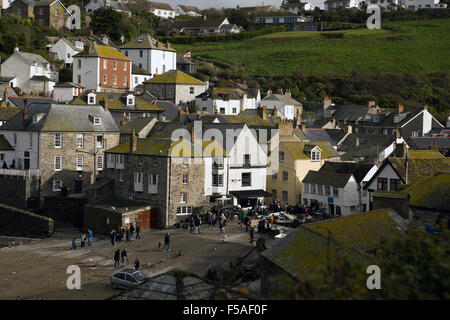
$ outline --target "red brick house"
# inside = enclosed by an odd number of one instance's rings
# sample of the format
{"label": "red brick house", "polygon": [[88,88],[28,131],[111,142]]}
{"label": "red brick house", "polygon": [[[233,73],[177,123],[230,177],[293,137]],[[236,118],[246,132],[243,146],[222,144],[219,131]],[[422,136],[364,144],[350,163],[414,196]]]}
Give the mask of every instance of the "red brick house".
{"label": "red brick house", "polygon": [[110,46],[94,43],[93,45],[85,47],[84,51],[74,56],[73,71],[73,82],[86,88],[100,91],[115,91],[122,92],[130,89],[131,83],[132,61],[120,51]]}

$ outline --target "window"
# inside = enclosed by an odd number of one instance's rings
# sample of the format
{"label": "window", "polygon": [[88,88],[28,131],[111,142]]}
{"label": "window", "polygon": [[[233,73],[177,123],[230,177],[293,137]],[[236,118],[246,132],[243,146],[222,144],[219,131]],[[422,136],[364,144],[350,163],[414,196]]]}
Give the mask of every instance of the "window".
{"label": "window", "polygon": [[4,158],[5,154],[0,154],[0,161],[4,161],[5,160],[5,156]]}
{"label": "window", "polygon": [[157,187],[159,179],[159,176],[156,174],[149,174],[148,179],[149,179],[148,184],[149,184],[148,193],[152,194],[156,194],[158,191],[157,192]]}
{"label": "window", "polygon": [[399,183],[400,185],[400,180],[398,179],[390,179],[390,190],[392,191],[396,191],[398,187]]}
{"label": "window", "polygon": [[323,186],[321,185],[317,185],[318,194],[321,195],[323,195]]}
{"label": "window", "polygon": [[331,194],[330,190],[330,186],[326,185],[325,186],[325,195],[329,196]]}
{"label": "window", "polygon": [[97,135],[96,140],[96,144],[97,148],[103,148],[103,136],[101,135]]}
{"label": "window", "polygon": [[88,98],[88,104],[95,104],[95,102],[96,96],[94,95],[89,95]]}
{"label": "window", "polygon": [[14,146],[18,145],[17,144],[17,134],[15,133],[13,134]]}
{"label": "window", "polygon": [[139,63],[139,68],[142,68],[142,63]]}
{"label": "window", "polygon": [[113,70],[117,70],[117,61],[113,61]]}
{"label": "window", "polygon": [[250,156],[249,154],[245,154],[244,157],[244,167],[248,167],[246,168],[250,167]]}
{"label": "window", "polygon": [[53,180],[53,190],[54,192],[58,192],[61,191],[62,187],[62,181],[60,180]]}
{"label": "window", "polygon": [[31,149],[33,146],[33,135],[31,132],[29,135],[29,145]]}
{"label": "window", "polygon": [[123,78],[123,85],[127,85],[127,78],[125,75]]}
{"label": "window", "polygon": [[54,142],[54,147],[57,148],[62,148],[62,133],[55,133]]}
{"label": "window", "polygon": [[177,207],[177,215],[191,215],[192,213],[192,207],[190,206],[185,206],[183,207]]}
{"label": "window", "polygon": [[320,161],[321,155],[319,151],[312,151],[311,154],[311,160],[314,161]]}
{"label": "window", "polygon": [[77,78],[78,84],[81,84],[81,75],[78,75]]}
{"label": "window", "polygon": [[123,65],[123,71],[127,71],[127,62],[124,62]]}
{"label": "window", "polygon": [[274,170],[272,174],[272,179],[273,181],[277,181],[277,171]]}
{"label": "window", "polygon": [[123,171],[122,170],[118,170],[119,182],[124,182],[123,175]]}
{"label": "window", "polygon": [[235,114],[237,113],[237,108],[232,108],[232,113]]}
{"label": "window", "polygon": [[273,199],[277,198],[277,190],[276,189],[272,189],[272,191]]}
{"label": "window", "polygon": [[245,186],[251,186],[251,173],[242,173],[241,177],[242,183],[243,188]]}
{"label": "window", "polygon": [[57,171],[61,171],[62,169],[62,157],[60,156],[55,156],[54,159],[54,170]]}
{"label": "window", "polygon": [[143,160],[142,156],[138,156],[138,165],[141,166],[142,166],[143,162]]}
{"label": "window", "polygon": [[356,206],[352,206],[351,205],[350,210],[352,213],[356,212]]}
{"label": "window", "polygon": [[214,169],[223,169],[223,158],[214,158],[213,163],[212,169],[213,168]]}
{"label": "window", "polygon": [[20,15],[22,14],[22,12],[21,8],[17,8],[17,14]]}
{"label": "window", "polygon": [[279,162],[284,162],[284,152],[280,151],[279,154]]}
{"label": "window", "polygon": [[187,193],[184,192],[180,194],[180,203],[186,203],[187,201]]}
{"label": "window", "polygon": [[83,134],[77,134],[76,139],[76,148],[78,149],[82,149],[84,146],[84,138]]}
{"label": "window", "polygon": [[116,85],[117,83],[117,76],[115,75],[113,75],[113,85]]}
{"label": "window", "polygon": [[185,157],[184,159],[183,157],[183,166],[184,168],[188,168],[189,166],[189,158]]}
{"label": "window", "polygon": [[220,114],[225,114],[225,108],[220,108]]}
{"label": "window", "polygon": [[76,171],[82,171],[83,169],[83,163],[84,161],[83,156],[77,156],[76,159]]}
{"label": "window", "polygon": [[334,187],[333,188],[333,197],[339,197],[339,193],[338,188]]}
{"label": "window", "polygon": [[377,181],[377,190],[388,190],[388,179],[386,178],[378,178]]}
{"label": "window", "polygon": [[128,51],[125,51],[125,56],[129,57],[128,56]]}
{"label": "window", "polygon": [[44,15],[44,13],[43,8],[39,8],[39,15]]}
{"label": "window", "polygon": [[283,171],[283,182],[288,182],[288,171]]}
{"label": "window", "polygon": [[144,57],[143,56],[143,50],[140,50],[139,53],[140,58]]}
{"label": "window", "polygon": [[107,69],[107,61],[105,58],[103,61],[103,68],[106,69]]}
{"label": "window", "polygon": [[101,125],[101,118],[95,117],[94,118],[93,124],[96,125]]}
{"label": "window", "polygon": [[81,59],[77,59],[77,68],[80,69],[81,69],[81,63],[82,63]]}
{"label": "window", "polygon": [[103,83],[106,84],[107,82],[107,76],[105,73],[103,76]]}
{"label": "window", "polygon": [[190,94],[194,94],[194,87],[190,87]]}
{"label": "window", "polygon": [[102,171],[103,169],[103,161],[104,157],[101,155],[97,157],[97,169],[98,171]]}
{"label": "window", "polygon": [[284,191],[282,192],[283,202],[288,203],[288,192],[286,191]]}
{"label": "window", "polygon": [[71,58],[71,54],[69,52],[67,55],[68,60],[69,59]]}
{"label": "window", "polygon": [[182,179],[182,183],[184,184],[188,184],[189,179],[189,175],[188,173],[184,173]]}
{"label": "window", "polygon": [[221,174],[212,174],[212,186],[217,187],[223,187],[223,175]]}

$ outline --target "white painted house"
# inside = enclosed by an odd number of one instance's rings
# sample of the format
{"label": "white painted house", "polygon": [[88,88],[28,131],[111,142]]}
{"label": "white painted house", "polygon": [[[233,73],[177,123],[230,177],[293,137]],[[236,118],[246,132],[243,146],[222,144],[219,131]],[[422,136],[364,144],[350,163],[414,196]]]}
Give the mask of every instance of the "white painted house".
{"label": "white painted house", "polygon": [[78,53],[82,52],[84,48],[83,42],[79,41],[72,42],[66,38],[60,38],[55,44],[50,47],[49,51],[55,53],[56,59],[64,61],[65,65],[69,68],[73,63],[73,56]]}
{"label": "white painted house", "polygon": [[325,11],[334,10],[335,10],[339,7],[343,7],[348,9],[353,8],[359,8],[362,1],[354,0],[325,0],[324,5]]}
{"label": "white painted house", "polygon": [[236,115],[245,110],[250,109],[256,109],[260,99],[260,93],[259,89],[253,90],[251,91],[258,93],[254,96],[253,96],[247,92],[236,88],[211,88],[210,90],[197,96],[195,100],[198,110],[212,114],[217,113],[225,115]]}
{"label": "white painted house", "polygon": [[399,0],[368,0],[368,5],[377,5],[380,7],[386,9],[384,10],[388,10],[394,7],[401,5],[403,6],[404,2],[405,1]]}
{"label": "white painted house", "polygon": [[91,13],[97,10],[102,7],[110,7],[114,9],[119,12],[126,14],[130,17],[131,17],[131,12],[122,1],[106,0],[91,0],[85,7],[86,14],[87,13]]}
{"label": "white painted house", "polygon": [[153,77],[158,74],[162,74],[171,70],[176,70],[176,65],[177,55],[175,50],[169,44],[165,44],[147,35],[143,35],[127,43],[120,48],[124,55],[131,59],[134,65],[146,71]]}
{"label": "white painted house", "polygon": [[74,101],[73,100],[73,99],[80,95],[83,91],[84,93],[84,88],[81,86],[72,82],[67,82],[65,83],[59,83],[54,86],[54,100],[61,103]]}
{"label": "white painted house", "polygon": [[286,24],[293,23],[306,22],[307,20],[306,18],[290,12],[288,11],[279,11],[277,12],[264,12],[258,13],[253,16],[253,20],[255,24]]}
{"label": "white painted house", "polygon": [[159,17],[165,19],[171,18],[175,18],[176,17],[176,13],[175,11],[169,4],[161,2],[147,1],[147,2],[150,7],[150,12]]}
{"label": "white painted house", "polygon": [[296,2],[294,3],[284,3],[280,6],[280,10],[286,12],[290,12],[295,14],[299,14],[297,13],[302,10],[310,11],[314,10],[314,6],[312,3],[308,2]]}
{"label": "white painted house", "polygon": [[293,99],[289,90],[284,95],[283,93],[275,94],[269,91],[266,97],[262,99],[259,103],[259,107],[266,107],[268,111],[276,109],[287,119],[292,120],[296,118],[300,118],[302,113],[302,104],[294,99]]}
{"label": "white painted house", "polygon": [[136,66],[134,63],[132,66],[131,83],[130,90],[134,90],[137,86],[143,84],[144,81],[151,79],[151,74],[145,70]]}
{"label": "white painted house", "polygon": [[22,89],[34,90],[45,95],[49,95],[59,78],[59,71],[45,59],[42,56],[35,54],[20,52],[18,47],[16,47],[13,54],[4,61],[1,65],[1,71],[0,76],[5,77],[15,77],[16,86]]}
{"label": "white painted house", "polygon": [[191,16],[198,17],[202,16],[202,12],[196,7],[195,6],[177,5],[175,9],[176,13],[177,16],[182,15],[186,15]]}
{"label": "white painted house", "polygon": [[443,3],[442,2],[441,4],[439,0],[405,0],[405,5],[404,5],[406,9],[412,9],[416,11],[422,9],[443,9],[447,8],[447,4]]}

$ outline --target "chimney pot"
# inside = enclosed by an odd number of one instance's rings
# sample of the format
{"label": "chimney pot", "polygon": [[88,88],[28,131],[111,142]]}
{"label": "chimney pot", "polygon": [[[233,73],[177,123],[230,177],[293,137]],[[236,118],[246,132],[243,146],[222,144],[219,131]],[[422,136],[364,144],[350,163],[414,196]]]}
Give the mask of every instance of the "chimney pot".
{"label": "chimney pot", "polygon": [[134,128],[132,131],[130,145],[131,149],[130,152],[135,152],[137,149],[137,138],[136,133]]}

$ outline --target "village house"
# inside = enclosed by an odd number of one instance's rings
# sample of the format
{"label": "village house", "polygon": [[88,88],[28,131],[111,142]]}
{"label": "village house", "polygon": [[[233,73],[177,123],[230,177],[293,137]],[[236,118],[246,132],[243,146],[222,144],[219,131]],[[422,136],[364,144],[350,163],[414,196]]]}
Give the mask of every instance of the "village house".
{"label": "village house", "polygon": [[360,3],[356,0],[326,0],[324,3],[325,11],[335,10],[339,7],[343,7],[347,9],[354,8],[358,8],[360,7]]}
{"label": "village house", "polygon": [[276,12],[261,12],[253,14],[253,22],[256,24],[289,24],[302,22],[306,22],[307,20],[306,18],[290,12],[282,11]]}
{"label": "village house", "polygon": [[64,28],[67,16],[66,13],[67,10],[59,0],[38,1],[26,0],[16,0],[10,4],[10,5],[6,12],[7,13],[18,15],[22,19],[26,19],[33,20],[37,24],[41,26],[51,27],[60,30]]}
{"label": "village house", "polygon": [[125,120],[121,121],[120,126],[120,143],[127,142],[125,141],[130,141],[133,133],[139,138],[142,139],[147,138],[151,130],[155,125],[158,121],[156,117],[140,117],[133,120]]}
{"label": "village house", "polygon": [[275,12],[279,11],[278,8],[275,7],[270,5],[262,6],[256,6],[240,7],[238,4],[237,9],[245,12],[249,15],[254,15],[259,13],[270,12]]}
{"label": "village house", "polygon": [[145,70],[138,67],[134,64],[132,64],[131,86],[130,90],[137,90],[137,87],[142,87],[143,89],[143,82],[151,78],[151,74]]}
{"label": "village house", "polygon": [[192,59],[184,57],[183,55],[177,54],[177,64],[176,69],[188,74],[192,74],[197,72],[197,65],[190,60]]}
{"label": "village house", "polygon": [[280,5],[280,10],[283,11],[292,13],[297,14],[302,10],[310,11],[314,10],[314,6],[309,2],[302,2],[298,1],[293,3],[283,2],[281,6]]}
{"label": "village house", "polygon": [[119,144],[119,130],[108,110],[98,105],[29,104],[4,125],[0,127],[0,132],[11,146],[12,150],[4,153],[3,168],[2,174],[11,175],[31,172],[40,178],[38,202],[42,205],[44,197],[58,196],[63,192],[70,194],[82,194],[88,185],[95,182],[104,169],[104,150]]}
{"label": "village house", "polygon": [[438,0],[405,0],[404,5],[405,9],[412,9],[416,11],[420,10],[421,9],[443,9],[447,8],[447,4],[446,3],[442,3]]}
{"label": "village house", "polygon": [[82,86],[87,89],[99,91],[105,90],[108,91],[123,92],[130,89],[131,85],[131,81],[132,63],[130,59],[124,55],[118,50],[110,46],[93,43],[92,45],[86,46],[82,52],[74,56],[73,77],[72,82]]}
{"label": "village house", "polygon": [[176,104],[184,103],[194,101],[196,96],[204,92],[208,89],[208,83],[203,82],[185,73],[178,70],[171,70],[163,74],[154,76],[154,78],[144,81],[144,89],[154,96],[159,100],[163,100],[170,101]]}
{"label": "village house", "polygon": [[182,15],[192,16],[197,17],[202,16],[202,11],[197,8],[199,7],[182,5],[177,5],[175,9],[176,13],[177,16]]}
{"label": "village house", "polygon": [[234,24],[230,24],[229,20],[226,18],[207,18],[205,15],[201,18],[186,20],[177,20],[173,21],[169,20],[165,20],[160,22],[158,27],[166,31],[167,34],[174,30],[182,34],[189,35],[220,35],[234,33],[239,33],[243,31],[242,27]]}
{"label": "village house", "polygon": [[85,7],[85,12],[87,13],[91,13],[103,7],[108,7],[112,8],[116,11],[125,14],[130,17],[131,17],[131,12],[127,7],[124,2],[120,1],[108,0],[91,0]]}
{"label": "village house", "polygon": [[265,97],[259,102],[259,106],[261,107],[265,106],[268,111],[272,111],[276,110],[281,113],[283,117],[289,120],[297,119],[297,123],[300,123],[303,106],[301,103],[292,98],[291,92],[289,90],[284,94],[281,92],[277,94],[271,93],[273,92],[269,90],[266,97]]}
{"label": "village house", "polygon": [[215,194],[220,195],[225,194],[223,177],[227,175],[227,155],[222,146],[217,141],[200,141],[200,147],[192,144],[190,139],[173,140],[169,139],[139,139],[133,132],[131,139],[107,151],[107,167],[106,176],[114,179],[115,197],[145,201],[152,207],[152,213],[155,227],[166,227],[171,226],[193,214],[204,214],[211,206],[209,197]]}
{"label": "village house", "polygon": [[56,82],[58,82],[59,77],[59,73],[56,68],[40,55],[36,54],[21,52],[18,47],[16,47],[13,54],[6,59],[1,65],[1,77],[15,77],[15,85],[23,91],[31,91],[49,96]]}
{"label": "village house", "polygon": [[16,94],[12,88],[7,85],[1,85],[0,83],[0,94],[4,94],[3,95],[0,99],[0,126],[4,125],[5,124],[16,114],[20,112],[20,109],[12,104],[9,100],[9,97],[13,95],[15,96]]}
{"label": "village house", "polygon": [[56,102],[63,103],[67,103],[72,101],[77,97],[84,92],[84,88],[77,84],[71,82],[67,82],[65,83],[59,83],[54,86],[54,99]]}
{"label": "village house", "polygon": [[398,6],[404,6],[405,1],[395,0],[368,0],[367,5],[377,5],[381,8],[388,10],[394,9]]}
{"label": "village house", "polygon": [[148,6],[149,5],[150,9],[149,11],[155,15],[163,19],[174,18],[175,18],[176,14],[176,13],[172,7],[168,4],[167,3],[151,1],[147,1]]}
{"label": "village house", "polygon": [[83,51],[84,47],[83,42],[79,41],[73,42],[64,37],[58,40],[54,45],[48,46],[50,52],[55,53],[55,60],[64,61],[65,67],[70,67],[73,63],[73,56]]}
{"label": "village house", "polygon": [[165,44],[153,38],[148,35],[144,35],[137,38],[120,47],[123,54],[133,61],[133,64],[149,73],[151,77],[164,73],[168,71],[177,69],[176,64],[176,52],[169,44]]}
{"label": "village house", "polygon": [[259,89],[242,90],[235,88],[224,88],[214,87],[196,97],[195,102],[198,110],[212,114],[231,115],[236,115],[248,109],[256,109],[258,104],[261,99]]}
{"label": "village house", "polygon": [[[14,0],[0,0],[0,11],[3,10],[4,10],[8,9],[10,5],[11,5]],[[0,15],[1,17],[1,12]]]}

